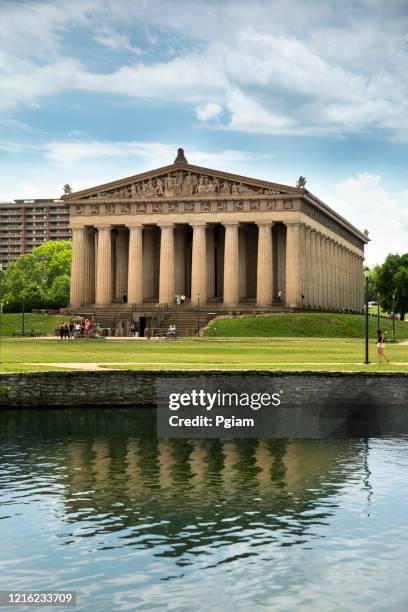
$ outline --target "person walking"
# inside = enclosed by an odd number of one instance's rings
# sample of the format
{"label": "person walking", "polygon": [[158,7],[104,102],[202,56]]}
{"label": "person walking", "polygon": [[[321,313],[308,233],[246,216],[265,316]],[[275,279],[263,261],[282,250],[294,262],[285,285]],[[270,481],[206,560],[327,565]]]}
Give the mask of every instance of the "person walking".
{"label": "person walking", "polygon": [[67,321],[64,325],[64,338],[69,340],[70,329],[69,324]]}
{"label": "person walking", "polygon": [[390,363],[390,361],[386,355],[385,352],[385,335],[383,330],[379,329],[377,331],[377,363],[382,363],[383,359],[387,362],[385,363]]}
{"label": "person walking", "polygon": [[58,327],[59,332],[60,336],[60,339],[63,340],[64,338],[64,324],[65,323],[61,322]]}
{"label": "person walking", "polygon": [[184,305],[186,297],[184,293],[183,292],[180,296],[180,301],[181,305]]}
{"label": "person walking", "polygon": [[128,297],[126,292],[124,292],[122,298],[124,304],[127,304],[128,300]]}

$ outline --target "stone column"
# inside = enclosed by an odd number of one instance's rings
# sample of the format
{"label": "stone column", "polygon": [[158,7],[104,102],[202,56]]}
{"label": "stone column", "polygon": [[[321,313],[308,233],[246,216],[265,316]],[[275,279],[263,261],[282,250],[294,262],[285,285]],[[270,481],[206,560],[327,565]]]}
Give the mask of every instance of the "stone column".
{"label": "stone column", "polygon": [[355,257],[355,276],[354,283],[355,281],[356,301],[356,309],[358,312],[361,310],[360,299],[360,284],[359,282],[361,274],[362,276],[362,271],[360,267],[360,258],[358,254],[356,254]]}
{"label": "stone column", "polygon": [[286,305],[290,307],[299,307],[301,300],[301,263],[300,240],[300,223],[286,223],[287,229],[286,256]]}
{"label": "stone column", "polygon": [[215,285],[215,255],[214,232],[214,226],[209,225],[206,230],[206,249],[207,267],[206,271],[207,277],[207,299],[214,298],[216,290]]}
{"label": "stone column", "polygon": [[111,228],[110,224],[105,226],[98,226],[98,243],[97,268],[96,305],[110,305],[112,302],[112,252],[111,247],[112,243],[111,238]]}
{"label": "stone column", "polygon": [[340,308],[343,309],[346,307],[346,286],[345,263],[345,256],[344,249],[343,245],[340,245],[339,252],[339,264],[340,271],[339,269],[340,277],[339,283],[340,291]]}
{"label": "stone column", "polygon": [[207,285],[208,281],[207,276],[207,256],[206,249],[207,245],[206,230],[206,223],[202,222],[198,223],[192,224],[193,229],[192,250],[191,283],[191,304],[197,304],[200,300],[200,304],[205,304],[207,301]]}
{"label": "stone column", "polygon": [[186,294],[186,261],[187,257],[186,250],[186,227],[176,227],[174,231],[175,266],[175,294]]}
{"label": "stone column", "polygon": [[310,227],[304,225],[304,263],[305,267],[304,290],[305,299],[304,301],[306,307],[313,305],[312,294],[312,280],[311,275],[312,267],[311,256],[312,258],[311,247],[311,232]]}
{"label": "stone column", "polygon": [[321,254],[322,276],[322,307],[326,309],[328,308],[328,256],[327,245],[328,241],[325,235],[323,233],[321,239]]}
{"label": "stone column", "polygon": [[160,225],[161,231],[160,253],[159,294],[159,303],[162,304],[174,303],[175,297],[175,292],[174,288],[175,284],[174,265],[174,224],[164,224]]}
{"label": "stone column", "polygon": [[318,235],[318,264],[319,284],[318,282],[319,288],[319,308],[322,309],[325,307],[325,301],[324,272],[324,238],[323,234],[319,232]]}
{"label": "stone column", "polygon": [[350,307],[350,291],[349,270],[348,266],[349,260],[349,252],[347,248],[345,248],[344,255],[345,280],[345,292],[346,308],[349,309]]}
{"label": "stone column", "polygon": [[143,300],[143,227],[141,224],[128,224],[129,232],[128,268],[128,277],[127,281],[128,295],[128,303],[133,304],[141,304]]}
{"label": "stone column", "polygon": [[333,253],[334,263],[333,261],[334,269],[334,306],[336,310],[339,310],[339,305],[340,301],[339,297],[340,293],[339,290],[339,266],[338,253],[339,251],[338,246],[338,242],[334,241]]}
{"label": "stone column", "polygon": [[88,228],[86,231],[85,240],[86,244],[85,253],[85,287],[84,289],[85,293],[84,304],[95,304],[95,232],[93,228]]}
{"label": "stone column", "polygon": [[355,295],[354,274],[354,254],[351,250],[349,253],[349,269],[350,281],[351,293],[350,308],[355,311]]}
{"label": "stone column", "polygon": [[310,231],[310,280],[311,306],[316,309],[317,303],[317,285],[316,262],[316,232],[313,228]]}
{"label": "stone column", "polygon": [[350,280],[352,291],[351,309],[354,311],[356,310],[356,295],[355,274],[355,255],[353,251],[351,251],[350,254]]}
{"label": "stone column", "polygon": [[154,258],[155,250],[155,226],[149,226],[143,229],[143,297],[146,299],[150,299],[155,298]]}
{"label": "stone column", "polygon": [[84,304],[85,298],[85,266],[86,268],[85,253],[86,248],[85,239],[85,227],[79,228],[72,228],[72,253],[71,276],[70,301],[71,305],[75,305],[79,306]]}
{"label": "stone column", "polygon": [[116,272],[115,281],[116,289],[115,291],[116,299],[122,301],[122,299],[124,292],[128,293],[128,238],[126,230],[122,229],[118,229],[116,240]]}
{"label": "stone column", "polygon": [[239,302],[239,259],[238,222],[230,222],[224,223],[225,229],[225,240],[224,263],[224,304],[231,306],[236,306]]}
{"label": "stone column", "polygon": [[246,280],[246,236],[245,227],[239,227],[238,232],[239,263],[240,279],[240,285],[239,294],[240,302],[242,298],[246,298],[247,291]]}
{"label": "stone column", "polygon": [[258,240],[257,263],[257,297],[256,299],[257,305],[263,307],[271,305],[273,300],[273,261],[272,238],[272,222],[266,222],[264,223],[258,223]]}
{"label": "stone column", "polygon": [[329,258],[328,256],[329,263],[329,267],[328,271],[329,277],[329,296],[328,303],[330,310],[334,310],[335,306],[334,299],[334,258],[333,254],[334,246],[333,239],[329,238],[328,246]]}

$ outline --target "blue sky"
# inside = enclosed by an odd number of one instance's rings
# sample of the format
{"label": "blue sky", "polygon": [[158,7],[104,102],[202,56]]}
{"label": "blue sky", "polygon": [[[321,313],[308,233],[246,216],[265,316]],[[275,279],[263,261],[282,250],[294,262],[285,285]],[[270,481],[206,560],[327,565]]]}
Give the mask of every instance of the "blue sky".
{"label": "blue sky", "polygon": [[367,250],[367,263],[381,262],[388,252],[407,252],[408,238],[408,6],[405,0],[314,1],[292,0],[194,0],[73,0],[1,1],[0,15],[0,199],[59,196],[66,181],[77,190],[173,162],[177,147],[184,146],[189,162],[292,185],[302,173],[308,180],[307,187],[362,229],[368,228],[372,241]]}

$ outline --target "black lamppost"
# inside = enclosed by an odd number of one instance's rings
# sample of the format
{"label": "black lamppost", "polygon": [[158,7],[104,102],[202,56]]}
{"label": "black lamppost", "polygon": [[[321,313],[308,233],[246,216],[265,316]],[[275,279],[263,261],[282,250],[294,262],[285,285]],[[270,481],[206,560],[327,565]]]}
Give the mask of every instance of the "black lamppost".
{"label": "black lamppost", "polygon": [[179,294],[176,294],[175,297],[175,334],[174,336],[176,340],[177,338],[178,318],[178,306],[180,298]]}
{"label": "black lamppost", "polygon": [[23,291],[22,296],[22,331],[24,337],[25,331],[25,295]]}
{"label": "black lamppost", "polygon": [[364,364],[368,365],[370,363],[369,358],[369,313],[368,309],[369,287],[369,270],[367,267],[364,271],[365,279],[365,357]]}
{"label": "black lamppost", "polygon": [[395,311],[395,300],[396,296],[395,291],[392,295],[393,304],[392,309],[392,328],[393,338],[392,342],[394,343],[396,342],[395,335],[395,316],[396,318]]}

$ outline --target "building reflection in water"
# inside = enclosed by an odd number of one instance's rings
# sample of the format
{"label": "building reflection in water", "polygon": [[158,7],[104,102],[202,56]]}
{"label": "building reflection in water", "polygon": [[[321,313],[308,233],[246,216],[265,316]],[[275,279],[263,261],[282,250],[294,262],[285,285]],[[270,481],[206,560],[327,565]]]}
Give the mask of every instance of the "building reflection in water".
{"label": "building reflection in water", "polygon": [[[45,466],[37,464],[35,454],[25,456],[21,469],[27,474],[47,470],[58,475],[60,503],[56,511],[69,530],[60,536],[63,544],[98,533],[97,546],[113,549],[128,546],[138,549],[152,548],[155,556],[172,556],[177,564],[189,564],[199,547],[215,548],[228,544],[245,544],[247,556],[261,544],[292,545],[307,541],[319,534],[319,525],[329,520],[338,503],[336,497],[343,486],[352,482],[365,482],[366,444],[361,439],[300,440],[157,440],[154,431],[155,423],[151,412],[107,410],[101,411],[74,411],[71,416],[49,413],[47,422],[44,416],[39,416],[42,426],[30,431],[39,448],[46,447],[50,459]],[[33,411],[29,417],[8,433],[9,437],[18,436],[32,423]]]}

